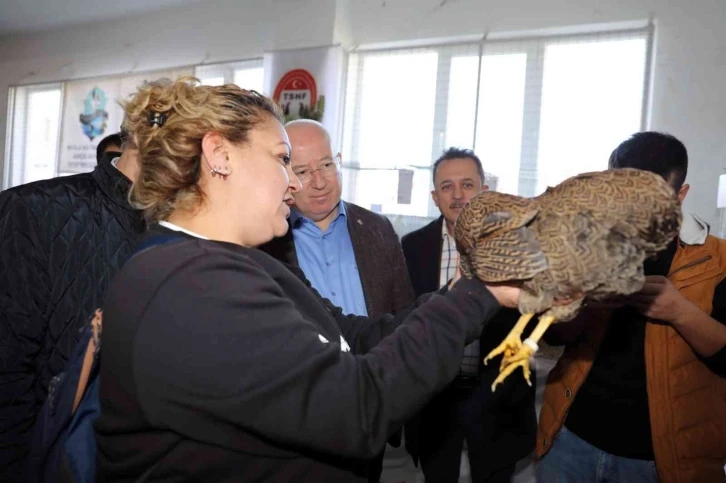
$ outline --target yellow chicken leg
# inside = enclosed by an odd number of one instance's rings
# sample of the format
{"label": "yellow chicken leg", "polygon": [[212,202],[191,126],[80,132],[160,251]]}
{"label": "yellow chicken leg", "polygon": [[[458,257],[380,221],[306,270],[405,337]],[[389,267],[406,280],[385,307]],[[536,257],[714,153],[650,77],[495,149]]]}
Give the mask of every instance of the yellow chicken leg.
{"label": "yellow chicken leg", "polygon": [[522,344],[517,353],[507,358],[503,362],[505,367],[501,369],[500,373],[491,386],[492,392],[496,390],[496,386],[500,384],[519,367],[522,367],[526,381],[531,387],[529,360],[531,356],[535,354],[538,349],[538,342],[549,327],[556,319],[552,316],[549,316],[541,318],[530,336]]}
{"label": "yellow chicken leg", "polygon": [[518,352],[522,346],[521,336],[528,323],[534,315],[534,313],[529,313],[527,314],[522,314],[518,321],[502,343],[488,354],[483,361],[484,365],[488,365],[488,361],[501,354],[504,354],[502,367],[504,367],[504,360],[512,356]]}

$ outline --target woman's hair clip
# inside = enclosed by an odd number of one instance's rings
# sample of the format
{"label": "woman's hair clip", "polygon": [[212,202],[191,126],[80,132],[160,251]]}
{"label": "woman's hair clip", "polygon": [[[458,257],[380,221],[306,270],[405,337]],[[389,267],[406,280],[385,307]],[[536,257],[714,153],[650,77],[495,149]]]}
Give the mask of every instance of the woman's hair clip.
{"label": "woman's hair clip", "polygon": [[152,111],[148,113],[147,120],[149,126],[155,126],[162,127],[166,120],[169,114]]}
{"label": "woman's hair clip", "polygon": [[118,134],[122,144],[128,142],[129,138],[129,134],[127,130],[123,127],[121,127]]}

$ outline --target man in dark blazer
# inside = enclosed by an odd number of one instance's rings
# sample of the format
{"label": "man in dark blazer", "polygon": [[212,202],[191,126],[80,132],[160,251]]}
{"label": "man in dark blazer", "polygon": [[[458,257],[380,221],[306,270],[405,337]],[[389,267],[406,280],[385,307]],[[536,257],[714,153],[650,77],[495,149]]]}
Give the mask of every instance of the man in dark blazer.
{"label": "man in dark blazer", "polygon": [[[514,325],[519,315],[516,310],[504,310],[484,329],[479,342],[466,347],[459,376],[450,386],[427,405],[405,428],[405,447],[417,464],[420,460],[427,482],[458,482],[463,444],[466,440],[472,482],[510,482],[517,461],[526,456],[534,449],[536,432],[536,417],[534,403],[534,388],[527,385],[523,377],[511,377],[492,394],[490,387],[499,372],[498,361],[483,367],[482,358],[500,343]],[[442,214],[437,220],[403,237],[402,246],[416,296],[437,290],[453,276],[459,261],[452,233],[456,218],[467,201],[486,188],[481,162],[471,150],[450,148],[433,165],[434,190],[431,195]]]}
{"label": "man in dark blazer", "polygon": [[[291,161],[294,172],[303,186],[294,196],[296,204],[291,208],[290,227],[286,236],[274,240],[261,248],[276,258],[301,268],[312,285],[319,293],[349,314],[364,315],[376,319],[383,314],[395,312],[410,306],[415,301],[399,239],[390,221],[383,216],[342,200],[342,175],[340,169],[340,153],[334,156],[329,135],[319,122],[308,120],[299,120],[287,123],[286,128],[292,147]],[[382,470],[383,452],[369,464],[369,481],[378,483]],[[392,444],[400,444],[400,436],[392,438]]]}

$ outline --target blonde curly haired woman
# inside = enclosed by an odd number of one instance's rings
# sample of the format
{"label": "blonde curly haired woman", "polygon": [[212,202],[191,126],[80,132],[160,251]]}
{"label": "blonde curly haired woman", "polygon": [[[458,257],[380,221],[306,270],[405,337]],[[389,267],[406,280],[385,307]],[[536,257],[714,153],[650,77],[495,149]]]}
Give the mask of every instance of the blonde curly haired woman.
{"label": "blonde curly haired woman", "polygon": [[101,370],[101,415],[96,423],[98,481],[192,481],[196,482],[315,481],[366,481],[365,460],[381,451],[389,436],[456,375],[464,346],[478,336],[484,323],[503,305],[515,307],[520,292],[515,287],[487,287],[475,280],[457,279],[450,289],[418,301],[420,306],[378,321],[345,315],[313,290],[300,272],[284,265],[254,247],[286,233],[292,193],[301,187],[289,166],[290,147],[278,109],[267,97],[232,86],[200,86],[193,79],[147,83],[125,105],[125,126],[141,153],[141,169],[130,196],[153,225],[148,236],[175,236],[176,240],[141,252],[131,259],[113,282],[104,309],[103,363]]}

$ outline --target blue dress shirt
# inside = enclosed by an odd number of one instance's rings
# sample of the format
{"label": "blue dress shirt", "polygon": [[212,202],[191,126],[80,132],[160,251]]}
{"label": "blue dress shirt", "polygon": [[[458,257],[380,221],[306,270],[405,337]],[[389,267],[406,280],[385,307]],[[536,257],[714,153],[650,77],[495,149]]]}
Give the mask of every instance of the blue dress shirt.
{"label": "blue dress shirt", "polygon": [[314,288],[324,297],[343,309],[343,313],[368,316],[363,289],[347,224],[347,215],[344,202],[338,204],[338,214],[324,233],[312,220],[305,217],[293,208],[290,217],[294,242],[299,265]]}

